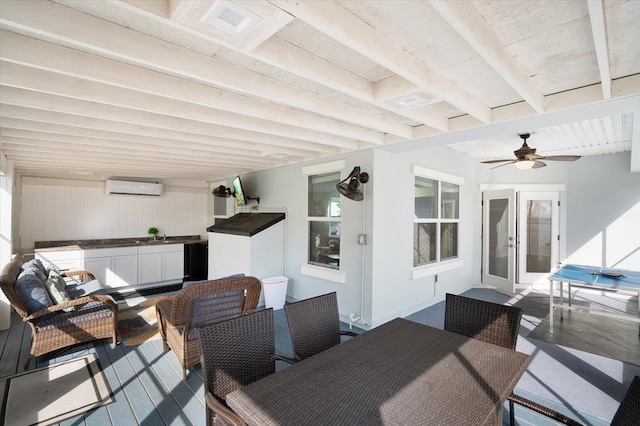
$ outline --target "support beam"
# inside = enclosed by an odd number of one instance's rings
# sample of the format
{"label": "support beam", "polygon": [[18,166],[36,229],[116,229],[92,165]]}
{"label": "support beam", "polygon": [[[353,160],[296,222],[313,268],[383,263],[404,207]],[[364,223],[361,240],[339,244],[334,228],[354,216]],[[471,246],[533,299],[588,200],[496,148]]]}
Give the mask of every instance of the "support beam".
{"label": "support beam", "polygon": [[171,137],[178,141],[189,141],[203,143],[214,143],[224,146],[234,146],[240,149],[273,149],[278,147],[307,150],[327,154],[337,154],[338,148],[311,142],[259,133],[169,116],[158,115],[144,111],[134,111],[108,105],[104,105],[9,87],[2,87],[2,102],[0,110],[1,116],[71,125],[86,128],[123,132],[136,135],[140,134],[154,137],[167,138]]}
{"label": "support beam", "polygon": [[[394,120],[317,94],[213,58],[210,53],[202,54],[181,46],[73,9],[73,7],[97,7],[99,13],[106,5],[101,2],[69,2],[69,7],[47,1],[30,0],[26,2],[0,2],[0,24],[2,28],[43,40],[64,45],[89,53],[213,86],[268,100],[275,103],[301,109],[348,123],[377,130],[384,133],[390,133],[409,140],[413,135],[413,129]],[[215,40],[197,32],[198,41],[193,41],[193,49],[204,51],[203,45],[215,44]],[[109,8],[132,7],[123,2],[109,3]],[[182,36],[196,37],[191,32]],[[141,18],[149,19],[150,13]],[[159,23],[156,27],[163,28]]]}
{"label": "support beam", "polygon": [[544,112],[544,98],[542,94],[535,86],[531,80],[509,52],[505,48],[503,44],[481,14],[470,1],[452,1],[428,0],[431,5],[503,79],[538,113]]}
{"label": "support beam", "polygon": [[269,0],[269,1],[307,24],[401,76],[429,92],[453,105],[484,123],[489,123],[491,119],[490,109],[454,83],[441,75],[423,62],[405,51],[388,39],[379,34],[375,29],[334,2],[324,1]]}
{"label": "support beam", "polygon": [[55,73],[129,89],[180,101],[245,115],[248,121],[252,117],[294,126],[304,123],[306,128],[334,135],[366,141],[372,143],[382,144],[382,134],[366,128],[350,125],[338,120],[325,118],[309,112],[290,108],[242,95],[157,72],[146,70],[139,67],[80,52],[76,50],[13,33],[0,30],[0,59],[19,64],[51,71]]}
{"label": "support beam", "polygon": [[603,97],[605,99],[611,98],[611,79],[608,42],[605,15],[604,4],[603,0],[588,0],[587,2],[592,32],[593,33],[594,43],[602,87]]}
{"label": "support beam", "polygon": [[0,82],[4,86],[27,89],[35,92],[48,93],[74,99],[123,108],[133,111],[147,112],[225,126],[273,135],[300,139],[352,150],[360,148],[358,140],[329,135],[322,132],[262,120],[218,110],[214,110],[180,101],[174,101],[154,95],[144,94],[123,88],[117,88],[99,83],[90,83],[76,78],[0,61]]}
{"label": "support beam", "polygon": [[632,114],[633,118],[633,122],[631,142],[631,151],[630,172],[640,172],[640,109],[636,109]]}

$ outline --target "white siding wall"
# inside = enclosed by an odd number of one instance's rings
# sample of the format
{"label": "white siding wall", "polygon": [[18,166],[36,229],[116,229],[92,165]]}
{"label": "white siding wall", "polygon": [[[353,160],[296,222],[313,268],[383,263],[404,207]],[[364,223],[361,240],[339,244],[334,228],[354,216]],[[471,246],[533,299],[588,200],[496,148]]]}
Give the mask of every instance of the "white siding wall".
{"label": "white siding wall", "polygon": [[[12,199],[14,180],[14,171],[12,162],[9,160],[0,152],[0,268],[10,261],[13,253],[12,222]],[[11,311],[10,304],[2,292],[0,292],[0,330],[8,329],[10,325],[10,319]]]}
{"label": "white siding wall", "polygon": [[22,250],[33,248],[35,241],[138,237],[147,237],[147,229],[153,225],[160,230],[160,235],[206,235],[207,217],[207,188],[165,187],[163,194],[158,197],[123,195],[106,195],[103,182],[58,180],[54,179],[24,178],[22,184],[22,199],[20,229]]}

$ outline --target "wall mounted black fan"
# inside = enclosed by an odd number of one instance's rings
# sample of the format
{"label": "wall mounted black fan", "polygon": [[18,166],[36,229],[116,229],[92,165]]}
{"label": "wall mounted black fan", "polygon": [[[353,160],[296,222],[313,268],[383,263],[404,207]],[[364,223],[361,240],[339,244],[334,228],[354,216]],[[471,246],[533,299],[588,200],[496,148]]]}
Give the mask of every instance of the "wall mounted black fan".
{"label": "wall mounted black fan", "polygon": [[523,139],[523,143],[522,147],[514,151],[516,159],[512,159],[490,160],[481,162],[484,164],[507,163],[494,167],[495,168],[510,164],[514,164],[518,169],[535,169],[545,167],[546,163],[540,160],[551,161],[573,161],[578,160],[582,156],[572,155],[543,156],[536,154],[536,148],[528,147],[527,140],[531,135],[528,133],[518,135]]}

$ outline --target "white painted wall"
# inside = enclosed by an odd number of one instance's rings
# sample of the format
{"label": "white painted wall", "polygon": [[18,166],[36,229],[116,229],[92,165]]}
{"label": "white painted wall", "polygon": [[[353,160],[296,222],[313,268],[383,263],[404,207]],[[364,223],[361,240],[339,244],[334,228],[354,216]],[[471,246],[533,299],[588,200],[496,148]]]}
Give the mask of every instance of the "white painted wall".
{"label": "white painted wall", "polygon": [[103,182],[32,178],[24,177],[22,183],[20,237],[21,250],[32,249],[35,241],[138,237],[147,237],[147,229],[153,225],[160,230],[160,235],[197,235],[206,236],[207,216],[207,191],[206,184],[202,187],[181,187],[165,185],[163,194],[158,197],[123,195],[106,195]]}
{"label": "white painted wall", "polygon": [[583,158],[569,165],[566,195],[568,215],[566,228],[567,232],[567,262],[581,264],[621,268],[640,271],[640,173],[629,173],[630,153]]}
{"label": "white painted wall", "polygon": [[[6,159],[6,158],[0,151],[0,268],[10,261],[14,252],[13,248],[12,209],[13,204],[12,199],[14,180],[14,170],[12,161]],[[11,306],[3,292],[0,292],[0,330],[8,329],[10,326],[11,310]]]}
{"label": "white painted wall", "polygon": [[308,240],[307,203],[308,177],[302,173],[302,167],[306,165],[330,162],[337,158],[328,158],[318,161],[280,167],[241,176],[246,193],[252,197],[260,196],[259,211],[282,211],[286,212],[285,231],[286,269],[284,275],[289,278],[288,297],[290,301],[299,300],[334,291],[338,294],[339,311],[343,316],[343,320],[347,320],[350,313],[360,314],[361,308],[363,257],[366,265],[371,265],[371,244],[363,247],[357,244],[357,236],[363,229],[363,208],[366,208],[366,233],[371,234],[372,201],[371,196],[377,178],[373,172],[372,151],[368,150],[339,157],[345,159],[345,166],[342,172],[343,178],[347,176],[355,166],[361,166],[362,171],[370,173],[371,179],[364,187],[366,201],[358,202],[342,197],[341,220],[341,268],[345,273],[346,279],[344,284],[337,283],[301,274],[301,266],[307,262]]}
{"label": "white painted wall", "polygon": [[[437,147],[398,154],[392,154],[382,151],[374,151],[374,170],[377,183],[374,190],[373,251],[371,294],[371,324],[377,325],[399,316],[405,316],[443,299],[446,292],[459,293],[479,283],[479,266],[474,263],[474,251],[479,247],[480,229],[480,217],[475,204],[479,204],[474,160],[444,147]],[[413,258],[414,179],[413,165],[420,166],[458,176],[464,179],[460,194],[459,256],[463,263],[462,267],[438,274],[437,285],[433,275],[412,280]]]}
{"label": "white painted wall", "polygon": [[[342,319],[347,320],[351,312],[361,316],[368,326],[380,324],[398,316],[404,316],[443,300],[445,292],[459,293],[481,282],[481,197],[480,184],[564,184],[567,190],[561,196],[563,215],[561,222],[566,238],[561,245],[561,260],[600,265],[605,255],[607,265],[639,270],[640,236],[640,174],[629,172],[629,153],[585,158],[573,163],[552,162],[544,169],[524,171],[507,166],[493,171],[489,167],[445,147],[435,147],[404,153],[390,153],[383,150],[371,150],[347,155],[344,176],[357,164],[370,174],[371,180],[365,185],[366,197],[364,204],[343,199],[342,208],[341,268],[346,273],[346,282],[341,284],[302,275],[299,267],[307,261],[307,223],[306,219],[307,181],[301,171],[302,165],[287,166],[242,176],[247,193],[261,196],[260,210],[287,210],[286,248],[287,252],[286,274],[290,279],[288,300],[298,300],[337,290]],[[435,286],[433,275],[412,281],[413,185],[413,164],[465,178],[461,190],[460,255],[463,261],[463,267],[439,274]],[[356,243],[357,234],[361,232],[364,222],[369,244],[363,248]]]}

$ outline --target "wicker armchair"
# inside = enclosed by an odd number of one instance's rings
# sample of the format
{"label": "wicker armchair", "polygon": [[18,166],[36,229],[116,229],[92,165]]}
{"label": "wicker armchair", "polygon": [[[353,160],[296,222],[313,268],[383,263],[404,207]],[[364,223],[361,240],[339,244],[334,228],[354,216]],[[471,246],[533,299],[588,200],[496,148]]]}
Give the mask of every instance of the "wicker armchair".
{"label": "wicker armchair", "polygon": [[330,293],[288,304],[284,307],[290,331],[295,361],[300,361],[341,343],[341,335],[354,337],[358,334],[350,331],[341,331],[336,292]]}
{"label": "wicker armchair", "polygon": [[230,425],[239,426],[245,424],[235,412],[225,404],[226,395],[242,386],[250,383],[275,372],[275,360],[281,360],[291,363],[292,360],[275,355],[273,310],[272,308],[200,328],[197,330],[203,376],[204,376],[207,425]]}
{"label": "wicker armchair", "polygon": [[[92,294],[76,298],[69,301],[57,304],[30,314],[15,288],[16,281],[21,271],[22,261],[14,260],[5,265],[0,274],[0,285],[5,295],[12,305],[14,309],[31,328],[32,338],[29,356],[24,366],[26,370],[32,359],[53,351],[80,343],[105,338],[112,338],[113,344],[117,345],[117,306],[109,296],[98,294]],[[64,271],[63,275],[67,282],[80,283],[94,279],[93,275],[85,270]],[[75,307],[71,312],[63,312],[64,308]]]}
{"label": "wicker armchair", "polygon": [[233,318],[255,311],[258,303],[261,289],[261,282],[255,277],[225,278],[197,283],[184,288],[173,297],[163,299],[156,304],[159,331],[163,340],[164,352],[172,349],[183,368],[183,380],[187,381],[187,370],[200,362],[200,355],[197,342],[196,328]]}

